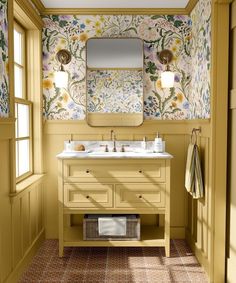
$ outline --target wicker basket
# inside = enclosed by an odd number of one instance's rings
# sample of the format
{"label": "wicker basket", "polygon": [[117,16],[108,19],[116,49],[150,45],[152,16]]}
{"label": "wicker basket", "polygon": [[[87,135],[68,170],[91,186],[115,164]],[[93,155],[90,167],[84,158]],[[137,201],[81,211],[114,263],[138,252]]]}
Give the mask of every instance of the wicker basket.
{"label": "wicker basket", "polygon": [[124,236],[103,236],[105,235],[100,236],[98,232],[98,220],[99,216],[96,215],[92,216],[85,215],[83,221],[83,240],[90,240],[88,241],[94,240],[98,241],[113,240],[140,240],[140,219],[139,215],[121,215],[127,218],[126,235]]}

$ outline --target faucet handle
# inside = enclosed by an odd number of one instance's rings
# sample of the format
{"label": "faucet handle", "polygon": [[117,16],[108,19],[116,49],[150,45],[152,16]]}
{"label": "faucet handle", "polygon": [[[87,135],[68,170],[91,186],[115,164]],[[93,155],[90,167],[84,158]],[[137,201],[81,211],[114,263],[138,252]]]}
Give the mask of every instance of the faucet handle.
{"label": "faucet handle", "polygon": [[121,152],[125,152],[125,147],[129,147],[131,145],[122,145],[121,150]]}
{"label": "faucet handle", "polygon": [[109,152],[108,145],[106,144],[104,145],[100,145],[100,147],[105,147],[105,152]]}

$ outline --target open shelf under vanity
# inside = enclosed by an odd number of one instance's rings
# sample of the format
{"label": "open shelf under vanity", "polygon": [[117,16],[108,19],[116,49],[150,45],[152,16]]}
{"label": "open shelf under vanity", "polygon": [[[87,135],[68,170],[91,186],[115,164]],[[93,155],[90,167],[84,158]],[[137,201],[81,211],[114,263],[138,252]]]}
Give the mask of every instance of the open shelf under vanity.
{"label": "open shelf under vanity", "polygon": [[141,240],[113,240],[99,241],[83,240],[83,225],[76,225],[78,226],[64,227],[64,246],[68,247],[73,246],[77,246],[77,247],[81,246],[98,247],[122,247],[120,246],[140,247],[144,246],[151,247],[158,247],[165,246],[166,242],[164,237],[164,227],[159,227],[152,225],[145,225],[141,226]]}

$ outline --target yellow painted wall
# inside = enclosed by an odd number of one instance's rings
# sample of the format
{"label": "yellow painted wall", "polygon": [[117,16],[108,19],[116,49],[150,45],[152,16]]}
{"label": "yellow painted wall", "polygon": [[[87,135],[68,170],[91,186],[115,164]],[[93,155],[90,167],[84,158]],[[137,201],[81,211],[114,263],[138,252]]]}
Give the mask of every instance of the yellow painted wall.
{"label": "yellow painted wall", "polygon": [[231,7],[231,54],[230,59],[231,63],[230,70],[231,71],[230,78],[230,103],[229,107],[230,123],[229,130],[230,134],[229,149],[228,153],[229,159],[229,180],[228,184],[229,192],[229,199],[228,206],[229,204],[228,215],[229,219],[228,226],[228,258],[227,265],[228,263],[227,272],[227,282],[233,283],[236,282],[236,273],[235,269],[236,263],[236,229],[235,225],[236,213],[236,174],[235,176],[236,168],[236,1],[234,1]]}

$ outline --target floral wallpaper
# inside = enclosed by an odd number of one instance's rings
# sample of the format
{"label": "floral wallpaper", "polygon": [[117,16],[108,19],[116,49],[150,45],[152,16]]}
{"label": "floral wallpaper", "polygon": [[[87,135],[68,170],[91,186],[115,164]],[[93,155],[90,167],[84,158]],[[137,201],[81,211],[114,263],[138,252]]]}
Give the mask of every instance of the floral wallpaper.
{"label": "floral wallpaper", "polygon": [[87,70],[87,108],[88,112],[111,113],[143,113],[143,72],[136,70]]}
{"label": "floral wallpaper", "polygon": [[197,119],[201,119],[210,118],[210,80],[211,58],[211,0],[200,0],[197,4],[190,15],[192,20],[192,36],[191,47],[192,69],[191,73],[192,75],[191,88],[191,92],[189,93],[190,109],[190,118]]}
{"label": "floral wallpaper", "polygon": [[[85,42],[90,37],[141,37],[144,41],[144,113],[145,119],[189,119],[191,115],[190,111],[191,107],[189,98],[191,78],[191,52],[192,24],[189,16],[157,15],[133,15],[78,16],[68,15],[57,16],[51,15],[43,18],[45,26],[43,33],[43,58],[44,78],[43,82],[44,94],[44,115],[46,119],[85,119],[85,100],[86,96],[85,83]],[[59,65],[55,58],[55,54],[62,48],[68,49],[72,55],[72,62],[65,67],[69,74],[69,86],[67,90],[55,88],[53,75],[54,71],[58,69]],[[164,67],[159,61],[156,54],[165,48],[170,49],[174,55],[174,59],[171,67],[175,73],[175,87],[170,89],[161,89],[160,74]]]}
{"label": "floral wallpaper", "polygon": [[7,11],[7,0],[0,0],[0,117],[8,117],[9,111],[9,97],[8,78],[8,32]]}

